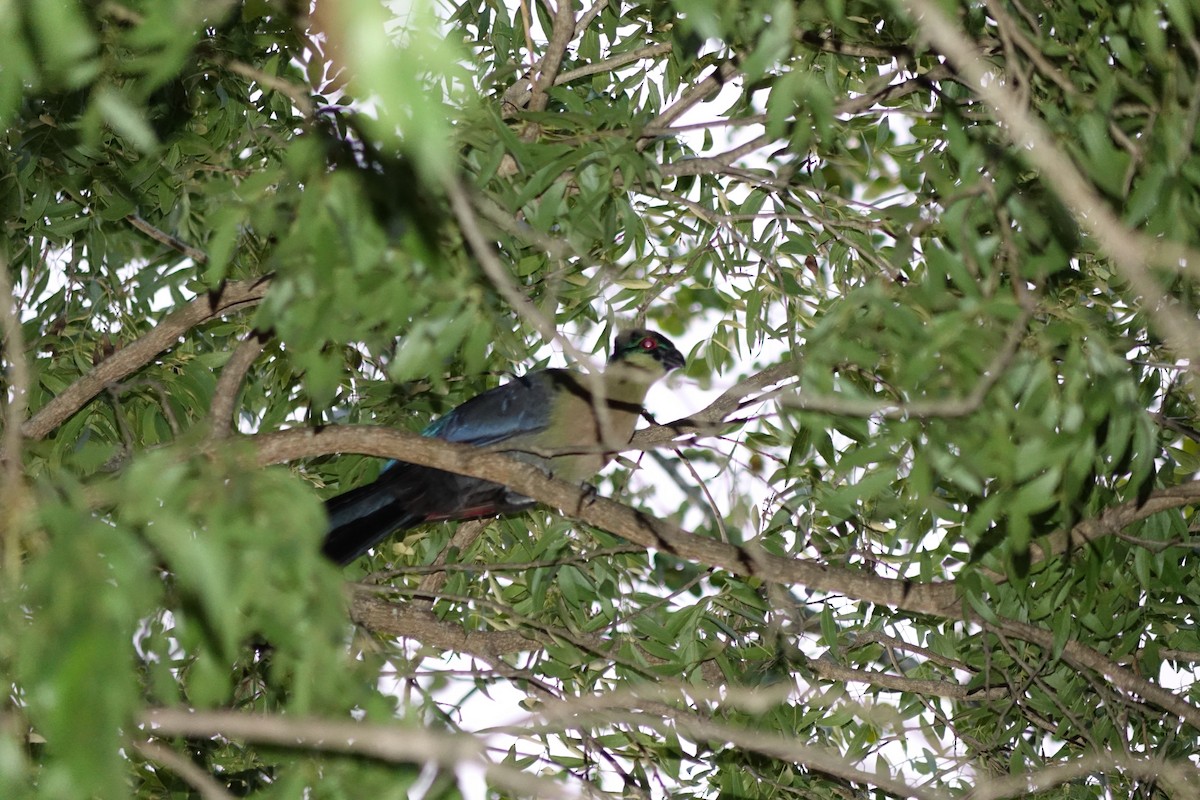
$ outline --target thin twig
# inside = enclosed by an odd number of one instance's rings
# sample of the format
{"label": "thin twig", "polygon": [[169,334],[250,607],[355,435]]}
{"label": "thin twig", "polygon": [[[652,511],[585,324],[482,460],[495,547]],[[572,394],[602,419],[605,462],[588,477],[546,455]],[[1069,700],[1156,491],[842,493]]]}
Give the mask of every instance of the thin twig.
{"label": "thin twig", "polygon": [[[405,575],[424,575],[441,572],[464,572],[474,574],[516,572],[525,572],[537,569],[552,569],[565,566],[584,565],[612,556],[622,555],[645,554],[645,548],[634,546],[615,546],[549,559],[519,562],[449,563],[443,560],[428,564],[397,566],[373,573],[371,579],[380,582]],[[428,591],[428,587],[420,587]]]}
{"label": "thin twig", "polygon": [[125,217],[126,222],[152,239],[190,258],[194,263],[202,265],[207,263],[208,259],[206,253],[188,244],[177,237],[162,230],[135,214],[130,214]]}

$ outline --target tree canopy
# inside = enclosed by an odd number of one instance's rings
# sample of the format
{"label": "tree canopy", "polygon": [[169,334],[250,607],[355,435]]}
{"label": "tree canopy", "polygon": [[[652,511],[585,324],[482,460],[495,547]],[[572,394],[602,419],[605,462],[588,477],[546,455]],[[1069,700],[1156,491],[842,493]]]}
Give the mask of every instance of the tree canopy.
{"label": "tree canopy", "polygon": [[[0,247],[4,385],[0,450],[0,673],[9,692],[0,724],[0,793],[5,797],[466,797],[997,798],[1200,798],[1200,663],[1196,384],[1200,251],[1200,10],[1181,0],[1039,3],[1022,0],[676,0],[665,2],[282,0],[0,0],[0,208],[9,233]],[[686,349],[687,370],[650,397],[647,425],[593,489],[567,484],[496,453],[478,453],[415,435],[433,418],[516,372],[557,364],[595,368],[621,326],[654,327]],[[424,526],[342,571],[321,559],[322,499],[371,480],[388,457],[496,480],[541,501],[537,510],[496,520]]]}

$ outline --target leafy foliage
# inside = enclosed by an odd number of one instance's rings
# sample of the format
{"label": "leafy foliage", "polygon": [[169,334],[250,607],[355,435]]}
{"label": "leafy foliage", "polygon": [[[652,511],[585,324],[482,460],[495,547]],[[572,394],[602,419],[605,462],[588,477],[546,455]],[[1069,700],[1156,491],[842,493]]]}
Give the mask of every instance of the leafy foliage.
{"label": "leafy foliage", "polygon": [[[10,231],[1,254],[14,301],[4,307],[0,668],[10,692],[0,727],[0,791],[5,797],[144,796],[459,796],[483,780],[497,797],[571,791],[663,797],[1192,797],[1197,776],[1197,562],[1193,523],[1200,452],[1193,373],[1200,196],[1198,12],[1179,1],[1054,4],[765,0],[574,4],[417,3],[398,17],[373,2],[59,1],[0,4],[0,209]],[[371,422],[413,431],[510,371],[603,352],[616,326],[633,320],[658,328],[690,349],[686,380],[650,398],[659,426],[598,483],[599,494],[646,511],[638,530],[580,524],[581,508],[419,530],[341,575],[319,558],[320,500],[372,478],[378,459],[330,452],[271,467],[269,432]],[[941,18],[971,55],[965,63],[935,28]],[[1047,162],[1079,182],[1049,180]]]}

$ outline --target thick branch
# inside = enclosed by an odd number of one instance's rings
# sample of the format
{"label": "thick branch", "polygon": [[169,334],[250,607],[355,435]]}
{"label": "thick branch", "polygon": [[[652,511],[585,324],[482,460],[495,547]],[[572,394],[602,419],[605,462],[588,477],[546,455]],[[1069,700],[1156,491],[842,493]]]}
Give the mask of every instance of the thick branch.
{"label": "thick branch", "polygon": [[435,763],[450,767],[468,764],[481,766],[490,782],[522,795],[564,797],[569,794],[556,783],[486,759],[483,741],[469,735],[449,735],[430,728],[334,721],[316,718],[259,715],[228,711],[212,711],[160,708],[148,711],[141,717],[141,725],[152,734],[191,737],[221,737],[254,741],[283,747],[352,754],[394,763]]}
{"label": "thick branch", "polygon": [[390,636],[411,638],[432,647],[474,656],[490,662],[498,661],[502,656],[543,648],[545,643],[532,639],[523,630],[481,631],[466,630],[460,623],[450,623],[440,620],[426,608],[399,604],[379,595],[373,588],[354,586],[349,614],[354,622],[372,631]]}
{"label": "thick branch", "polygon": [[1054,763],[1032,772],[1000,776],[984,775],[973,790],[966,796],[968,800],[995,800],[1024,797],[1040,794],[1063,784],[1079,782],[1091,776],[1120,772],[1131,778],[1156,784],[1171,798],[1195,800],[1199,796],[1196,788],[1200,781],[1194,765],[1186,761],[1173,761],[1158,756],[1144,757],[1125,752],[1105,751],[1092,752],[1076,759]]}
{"label": "thick branch", "polygon": [[598,497],[589,489],[550,478],[541,470],[500,455],[392,429],[367,426],[337,426],[318,430],[300,429],[255,436],[260,463],[269,464],[334,453],[351,452],[402,460],[502,483],[579,520],[621,536],[639,545],[742,575],[750,575],[788,585],[802,585],[818,591],[845,595],[881,605],[953,619],[962,619],[962,610],[953,584],[925,584],[885,578],[858,571],[752,551],[692,534],[673,524],[607,499]]}
{"label": "thick branch", "polygon": [[[988,625],[1048,649],[1053,647],[1056,639],[1050,630],[1010,620],[985,620],[964,607],[953,582],[929,583],[885,578],[859,571],[778,556],[697,536],[671,523],[596,495],[587,489],[550,478],[539,469],[498,454],[396,430],[367,426],[339,426],[317,430],[301,429],[255,436],[260,463],[268,464],[341,452],[351,452],[407,461],[504,484],[574,518],[616,534],[642,546],[741,575],[788,585],[801,585],[820,592],[839,594],[855,599],[944,619]],[[1071,665],[1097,672],[1118,688],[1171,713],[1200,730],[1200,710],[1182,698],[1142,678],[1092,648],[1075,641],[1067,641],[1061,656]],[[1187,498],[1175,498],[1182,505]]]}
{"label": "thick branch", "polygon": [[568,0],[560,0],[555,16],[550,40],[545,54],[540,61],[538,73],[533,85],[528,107],[532,111],[544,111],[548,103],[548,90],[555,82],[562,64],[565,52],[575,33],[575,21],[572,2]]}
{"label": "thick branch", "polygon": [[257,280],[226,283],[221,289],[198,297],[186,306],[170,314],[148,333],[114,353],[55,397],[22,425],[21,432],[28,439],[42,439],[111,384],[121,380],[140,369],[175,344],[183,333],[196,326],[222,314],[255,305],[264,297],[270,285],[269,277]]}
{"label": "thick branch", "polygon": [[0,338],[2,345],[0,361],[7,366],[4,386],[3,421],[4,431],[0,449],[0,496],[7,506],[17,501],[15,496],[22,479],[22,438],[25,433],[20,424],[26,412],[30,377],[17,302],[13,297],[13,289],[7,259],[0,257]]}

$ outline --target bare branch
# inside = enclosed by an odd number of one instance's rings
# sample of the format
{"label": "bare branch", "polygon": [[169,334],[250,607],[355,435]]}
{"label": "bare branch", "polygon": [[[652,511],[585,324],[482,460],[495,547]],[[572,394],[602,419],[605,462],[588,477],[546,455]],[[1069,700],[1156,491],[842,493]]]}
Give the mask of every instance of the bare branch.
{"label": "bare branch", "polygon": [[922,800],[942,800],[942,793],[912,786],[885,773],[866,771],[834,749],[799,742],[795,738],[729,724],[674,708],[666,715],[656,709],[645,709],[645,700],[636,702],[643,710],[623,708],[622,698],[604,695],[593,698],[573,698],[537,715],[549,721],[541,727],[527,723],[518,728],[505,728],[503,732],[524,736],[561,730],[565,726],[582,730],[623,722],[631,726],[651,728],[667,735],[681,734],[692,740],[712,746],[729,745],[741,750],[760,754],[843,780],[874,787],[895,797]]}
{"label": "bare branch", "polygon": [[1076,759],[1047,766],[1028,773],[999,776],[982,775],[974,790],[966,795],[967,800],[998,800],[1035,795],[1063,784],[1079,781],[1092,775],[1119,773],[1144,781],[1159,783],[1166,792],[1168,797],[1193,800],[1200,795],[1197,790],[1200,778],[1195,766],[1185,761],[1175,761],[1157,757],[1142,757],[1131,754],[1108,751],[1098,751]]}
{"label": "bare branch", "polygon": [[614,70],[640,60],[656,58],[670,53],[673,49],[672,44],[668,42],[637,49],[609,57],[562,73],[556,78],[555,85],[568,83],[576,79]]}
{"label": "bare branch", "polygon": [[685,418],[637,431],[630,443],[632,449],[641,449],[671,442],[685,435],[694,434],[708,435],[717,431],[727,420],[731,414],[758,400],[745,400],[751,395],[773,385],[795,377],[798,366],[797,362],[787,361],[762,370],[740,381],[725,391],[705,408]]}
{"label": "bare branch", "polygon": [[[1062,648],[1062,659],[1072,666],[1096,672],[1118,689],[1135,697],[1141,702],[1151,704],[1180,718],[1196,729],[1200,731],[1200,709],[1189,703],[1183,698],[1144,679],[1092,648],[1073,640],[1067,640]],[[985,620],[980,616],[974,620],[987,629],[1002,632],[1052,651],[1056,646],[1054,633],[1049,630],[1014,620],[999,618]]]}
{"label": "bare branch", "polygon": [[[650,129],[668,126],[694,106],[716,93],[739,72],[733,61],[724,61],[707,76],[688,89],[680,98],[647,124]],[[643,146],[649,142],[643,140]]]}
{"label": "bare branch", "polygon": [[943,680],[910,678],[881,672],[856,669],[839,664],[827,656],[815,659],[809,659],[804,663],[817,675],[825,680],[863,683],[889,691],[902,692],[974,702],[992,701],[1008,696],[1009,690],[1005,688],[975,689],[968,686]]}
{"label": "bare branch", "polygon": [[542,649],[546,644],[533,639],[525,630],[507,630],[489,631],[465,629],[460,623],[443,621],[425,607],[397,604],[380,595],[374,587],[351,585],[350,617],[357,624],[371,631],[388,636],[409,638],[435,648],[474,656],[490,662],[500,661],[501,657],[516,653]]}
{"label": "bare branch", "polygon": [[1031,549],[1035,551],[1034,564],[1082,546],[1101,537],[1115,535],[1131,525],[1160,512],[1193,504],[1200,499],[1200,484],[1190,482],[1157,490],[1143,502],[1134,501],[1105,508],[1098,517],[1081,521],[1069,530],[1059,530],[1047,537],[1045,542],[1031,542]]}
{"label": "bare branch", "polygon": [[688,158],[674,163],[661,165],[660,172],[665,176],[673,177],[704,174],[723,171],[745,155],[767,146],[778,140],[774,137],[767,134],[763,134],[749,141],[716,156],[706,157]]}

